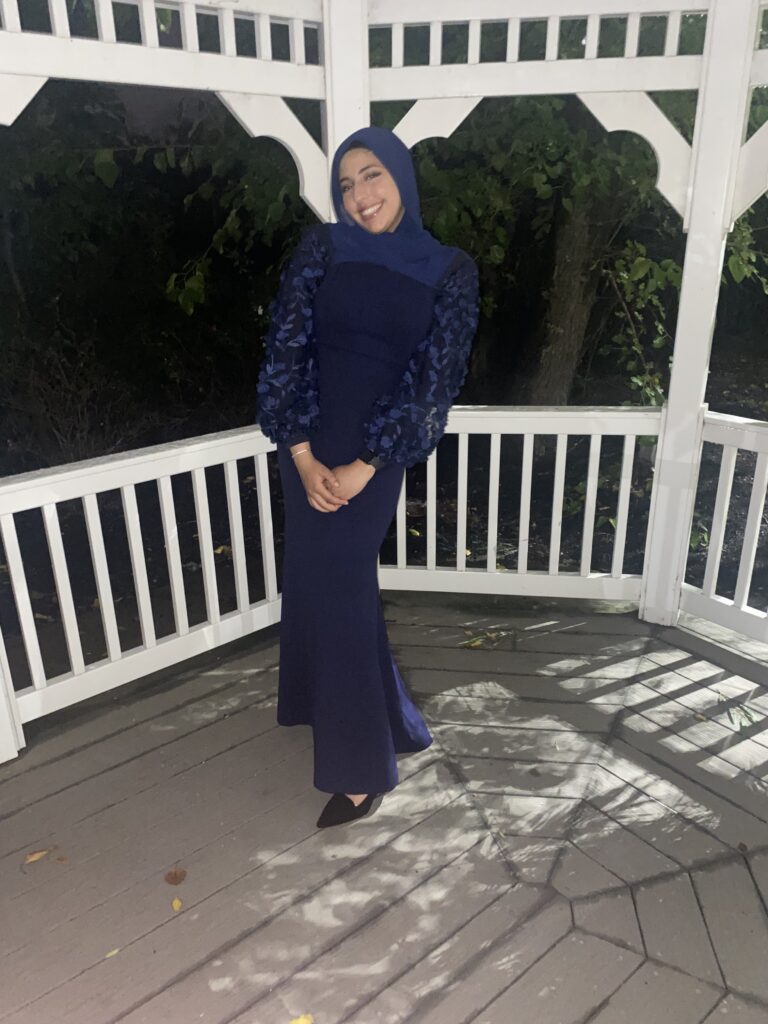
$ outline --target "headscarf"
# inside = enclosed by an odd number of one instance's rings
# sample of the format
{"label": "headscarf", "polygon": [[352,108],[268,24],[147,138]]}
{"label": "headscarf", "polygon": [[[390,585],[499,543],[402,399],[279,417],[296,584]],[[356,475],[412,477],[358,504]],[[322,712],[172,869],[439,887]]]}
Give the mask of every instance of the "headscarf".
{"label": "headscarf", "polygon": [[[422,225],[419,195],[413,163],[409,149],[394,133],[384,128],[371,126],[357,130],[340,144],[333,158],[331,176],[331,189],[334,208],[339,222],[330,226],[333,249],[333,262],[361,261],[375,263],[406,275],[434,287],[441,279],[458,250],[440,243]],[[403,217],[395,231],[373,233],[358,225],[345,209],[339,179],[340,161],[352,143],[358,143],[372,151],[392,176],[398,188],[404,209]]]}

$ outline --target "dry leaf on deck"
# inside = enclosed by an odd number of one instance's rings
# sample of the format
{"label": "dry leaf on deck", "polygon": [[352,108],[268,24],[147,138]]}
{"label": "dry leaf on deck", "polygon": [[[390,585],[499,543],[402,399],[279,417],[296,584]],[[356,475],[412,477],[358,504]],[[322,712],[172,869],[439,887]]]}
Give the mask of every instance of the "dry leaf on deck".
{"label": "dry leaf on deck", "polygon": [[181,868],[173,868],[165,874],[165,881],[171,885],[179,885],[185,880],[187,873],[185,869]]}
{"label": "dry leaf on deck", "polygon": [[171,903],[172,909],[176,912],[180,911],[183,905],[181,900],[176,896]]}
{"label": "dry leaf on deck", "polygon": [[313,1015],[309,1014],[305,1014],[297,1018],[295,1018],[288,1024],[314,1024],[314,1019]]}
{"label": "dry leaf on deck", "polygon": [[120,950],[119,948],[115,948],[107,953],[106,955],[105,953],[105,959],[113,957],[118,954]]}
{"label": "dry leaf on deck", "polygon": [[24,863],[27,864],[35,863],[45,857],[50,851],[47,849],[30,852],[25,855]]}

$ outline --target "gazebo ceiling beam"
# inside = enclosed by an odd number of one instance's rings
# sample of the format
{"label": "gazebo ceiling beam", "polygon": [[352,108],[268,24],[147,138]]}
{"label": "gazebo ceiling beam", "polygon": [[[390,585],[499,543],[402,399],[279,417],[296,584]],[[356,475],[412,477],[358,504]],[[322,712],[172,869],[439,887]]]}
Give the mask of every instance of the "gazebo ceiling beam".
{"label": "gazebo ceiling beam", "polygon": [[5,75],[41,76],[64,79],[215,91],[226,91],[321,100],[324,96],[323,68],[315,65],[300,65],[285,61],[274,61],[119,43],[104,43],[89,39],[63,38],[34,33],[13,33],[0,30],[0,69]]}
{"label": "gazebo ceiling beam", "polygon": [[597,92],[629,92],[695,90],[700,86],[703,59],[699,56],[678,57],[608,58],[597,60],[524,61],[504,63],[376,68],[370,70],[371,99],[375,101],[441,97],[474,96],[480,98],[488,96],[537,95]]}

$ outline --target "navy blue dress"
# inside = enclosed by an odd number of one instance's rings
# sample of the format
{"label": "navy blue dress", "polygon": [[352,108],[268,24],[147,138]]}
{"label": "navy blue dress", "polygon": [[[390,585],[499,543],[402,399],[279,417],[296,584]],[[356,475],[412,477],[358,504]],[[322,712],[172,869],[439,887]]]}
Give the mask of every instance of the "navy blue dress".
{"label": "navy blue dress", "polygon": [[[399,780],[395,755],[423,750],[433,742],[424,720],[408,694],[389,647],[377,574],[377,556],[396,509],[406,467],[427,458],[443,433],[450,403],[464,381],[477,314],[477,270],[464,253],[437,289],[379,265],[365,262],[334,262],[329,233],[320,225],[306,230],[281,281],[265,346],[266,357],[259,376],[259,426],[277,445],[285,512],[285,523],[277,722],[283,725],[311,724],[314,737],[314,786],[324,792],[379,793],[393,789]],[[288,448],[307,438],[315,456],[330,469],[354,461],[362,451],[374,452],[376,471],[363,490],[335,512],[321,512],[311,506]]]}

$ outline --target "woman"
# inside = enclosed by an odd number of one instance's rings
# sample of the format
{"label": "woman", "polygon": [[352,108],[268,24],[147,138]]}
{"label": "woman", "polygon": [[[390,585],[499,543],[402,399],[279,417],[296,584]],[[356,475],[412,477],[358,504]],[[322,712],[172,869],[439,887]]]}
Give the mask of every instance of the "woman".
{"label": "woman", "polygon": [[285,528],[277,720],[282,725],[308,724],[314,728],[314,787],[332,794],[317,823],[321,828],[367,815],[377,797],[398,785],[396,755],[425,749],[433,742],[424,720],[409,697],[389,648],[377,575],[378,552],[393,517],[407,467],[427,459],[444,432],[448,411],[464,380],[478,313],[478,274],[473,260],[461,250],[442,245],[422,227],[415,173],[408,148],[390,131],[369,126],[354,133],[340,145],[333,159],[331,189],[338,224],[317,224],[305,230],[282,277],[272,313],[258,385],[258,424],[276,445],[285,505]]}

